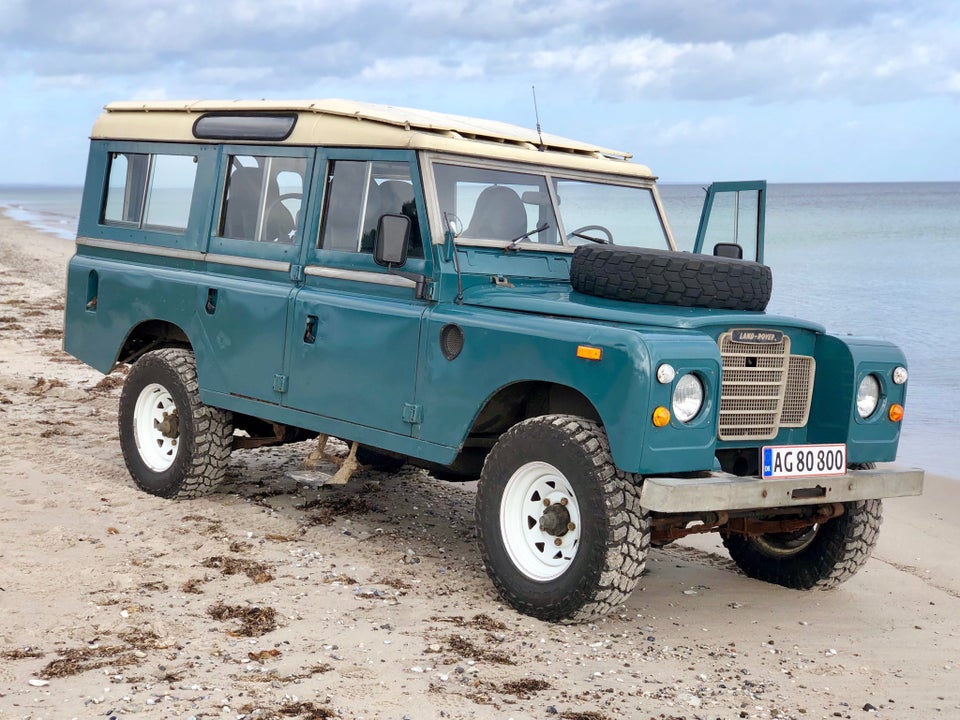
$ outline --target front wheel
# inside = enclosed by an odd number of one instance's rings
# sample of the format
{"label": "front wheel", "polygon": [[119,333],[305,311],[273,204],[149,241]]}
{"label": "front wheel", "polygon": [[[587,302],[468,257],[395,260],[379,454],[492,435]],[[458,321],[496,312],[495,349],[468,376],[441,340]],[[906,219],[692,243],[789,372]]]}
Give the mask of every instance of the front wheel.
{"label": "front wheel", "polygon": [[514,426],[500,438],[486,459],[478,486],[476,513],[480,551],[487,571],[502,597],[519,611],[549,621],[581,621],[610,612],[631,594],[643,571],[650,538],[649,517],[639,504],[640,491],[630,476],[614,467],[605,433],[595,422],[565,414],[531,418]]}
{"label": "front wheel", "polygon": [[745,574],[753,578],[795,589],[805,590],[833,588],[850,578],[867,562],[877,541],[882,517],[882,502],[878,499],[844,503],[844,513],[824,523],[796,532],[770,533],[754,537],[745,537],[734,534],[724,534],[723,541],[732,559]]}
{"label": "front wheel", "polygon": [[233,427],[230,413],[202,404],[200,400],[194,355],[188,349],[164,348],[144,354],[132,367],[122,389],[119,406],[119,438],[125,462],[136,485],[146,492],[166,498],[191,498],[207,493],[223,480],[232,446]]}

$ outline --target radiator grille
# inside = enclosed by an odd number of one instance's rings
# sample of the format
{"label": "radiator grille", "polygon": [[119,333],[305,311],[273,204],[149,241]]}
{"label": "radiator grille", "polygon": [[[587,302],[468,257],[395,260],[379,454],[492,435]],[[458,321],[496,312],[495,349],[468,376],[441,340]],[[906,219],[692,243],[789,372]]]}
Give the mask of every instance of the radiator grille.
{"label": "radiator grille", "polygon": [[761,440],[774,438],[781,426],[800,427],[807,423],[812,393],[815,362],[811,356],[790,356],[790,339],[785,334],[780,343],[762,344],[734,343],[730,332],[720,336],[718,342],[723,362],[722,389],[718,436],[722,440]]}
{"label": "radiator grille", "polygon": [[813,357],[795,355],[791,355],[789,363],[787,382],[780,422],[780,427],[804,427],[808,421],[813,390],[813,380],[815,372],[815,361]]}

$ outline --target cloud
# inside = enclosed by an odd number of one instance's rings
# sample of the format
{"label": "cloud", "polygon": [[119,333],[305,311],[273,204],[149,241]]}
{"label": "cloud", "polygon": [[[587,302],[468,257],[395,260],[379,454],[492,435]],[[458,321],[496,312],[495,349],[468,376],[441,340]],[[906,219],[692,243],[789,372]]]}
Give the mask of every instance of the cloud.
{"label": "cloud", "polygon": [[9,49],[0,60],[0,72],[33,74],[43,86],[108,75],[125,79],[131,95],[145,85],[162,84],[170,93],[195,96],[294,93],[335,81],[373,83],[512,78],[524,74],[589,83],[598,97],[628,101],[640,99],[712,100],[742,98],[758,103],[788,102],[811,97],[841,97],[865,103],[956,92],[960,66],[960,9],[946,0],[926,0],[918,7],[903,0],[787,0],[759,5],[752,0],[566,0],[421,0],[406,7],[386,0],[276,0],[269,4],[244,0],[86,0],[38,0],[29,4],[16,0],[0,9],[0,42]]}
{"label": "cloud", "polygon": [[[913,146],[930,136],[942,147],[960,140],[947,118],[960,98],[960,3],[951,0],[783,0],[761,4],[751,0],[292,0],[0,0],[0,82],[6,101],[0,108],[0,130],[74,121],[63,137],[84,137],[100,105],[114,99],[341,97],[409,105],[532,125],[531,84],[536,84],[541,115],[553,133],[589,138],[603,145],[654,153],[655,160],[695,178],[704,162],[752,159],[756,136],[793,136],[817,126],[808,148],[825,148],[815,172],[850,145],[849,121],[863,128],[858,145],[873,131],[877,146],[888,148],[911,132]],[[906,159],[929,156],[940,162],[937,177],[957,173],[943,153],[910,146]],[[831,151],[822,135],[832,128],[844,134]],[[815,166],[810,149],[798,155],[799,167]],[[691,147],[700,148],[685,167],[680,156]],[[878,121],[879,116],[899,119],[899,126]],[[77,113],[61,112],[68,101]]]}

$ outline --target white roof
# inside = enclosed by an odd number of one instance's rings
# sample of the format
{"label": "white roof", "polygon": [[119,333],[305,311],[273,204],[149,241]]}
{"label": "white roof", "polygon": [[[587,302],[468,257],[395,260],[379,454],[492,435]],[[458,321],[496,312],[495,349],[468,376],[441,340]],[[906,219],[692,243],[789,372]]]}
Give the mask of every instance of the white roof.
{"label": "white roof", "polygon": [[628,161],[632,154],[546,133],[541,135],[534,129],[488,120],[402,107],[338,99],[317,100],[253,100],[130,101],[109,103],[93,128],[92,138],[199,142],[193,135],[193,123],[202,113],[295,113],[299,118],[290,137],[278,144],[293,145],[400,147],[425,149],[597,170],[635,176],[652,177],[650,169]]}

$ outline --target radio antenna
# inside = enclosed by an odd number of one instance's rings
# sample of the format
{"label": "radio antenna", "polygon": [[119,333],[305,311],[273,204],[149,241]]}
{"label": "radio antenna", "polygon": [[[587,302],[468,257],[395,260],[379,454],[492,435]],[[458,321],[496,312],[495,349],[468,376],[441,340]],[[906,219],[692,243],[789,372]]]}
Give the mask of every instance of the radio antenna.
{"label": "radio antenna", "polygon": [[538,109],[535,85],[531,85],[536,122],[536,129],[540,143],[539,148],[542,152],[545,148],[542,137],[541,126]]}

